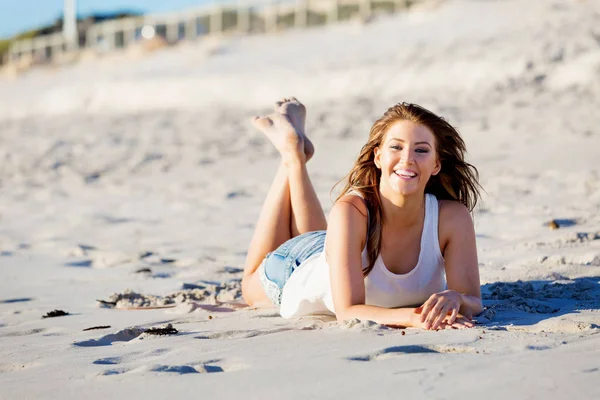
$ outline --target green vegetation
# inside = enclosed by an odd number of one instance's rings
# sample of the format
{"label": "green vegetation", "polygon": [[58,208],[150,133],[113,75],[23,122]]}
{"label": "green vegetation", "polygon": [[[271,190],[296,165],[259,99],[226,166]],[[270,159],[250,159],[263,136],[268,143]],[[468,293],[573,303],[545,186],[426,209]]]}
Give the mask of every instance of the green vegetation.
{"label": "green vegetation", "polygon": [[35,37],[39,35],[42,29],[34,29],[36,30],[31,30],[17,35],[12,38],[0,40],[0,65],[4,61],[7,54],[10,48],[14,42],[19,40],[26,39],[30,39]]}
{"label": "green vegetation", "polygon": [[[376,13],[393,13],[395,9],[395,5],[394,2],[390,1],[374,1],[372,4],[373,11]],[[406,1],[405,3],[407,5],[408,5]]]}
{"label": "green vegetation", "polygon": [[2,63],[2,59],[3,61],[5,55],[8,51],[11,45],[11,40],[0,40],[0,64]]}

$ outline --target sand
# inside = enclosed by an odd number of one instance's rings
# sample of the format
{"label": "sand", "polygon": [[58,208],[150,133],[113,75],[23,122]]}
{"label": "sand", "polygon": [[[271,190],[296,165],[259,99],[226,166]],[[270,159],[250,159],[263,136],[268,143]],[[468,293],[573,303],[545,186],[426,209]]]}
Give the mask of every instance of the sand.
{"label": "sand", "polygon": [[[449,1],[400,15],[375,18],[370,24],[347,23],[320,29],[182,45],[132,59],[124,54],[59,68],[36,68],[16,79],[0,81],[0,399],[69,398],[173,398],[192,394],[206,398],[423,398],[599,398],[600,356],[600,75],[600,3],[596,1]],[[284,321],[275,309],[257,310],[240,307],[239,283],[247,245],[278,160],[270,144],[248,124],[250,116],[267,112],[275,99],[294,94],[308,106],[307,131],[317,149],[308,169],[326,212],[335,196],[330,188],[348,172],[374,120],[396,101],[417,102],[448,118],[462,133],[486,192],[474,215],[485,311],[471,330],[430,332],[392,329],[367,321],[338,322],[325,316]],[[150,335],[144,331],[170,324],[179,332],[173,335]],[[55,309],[70,313],[67,317],[41,318]]]}

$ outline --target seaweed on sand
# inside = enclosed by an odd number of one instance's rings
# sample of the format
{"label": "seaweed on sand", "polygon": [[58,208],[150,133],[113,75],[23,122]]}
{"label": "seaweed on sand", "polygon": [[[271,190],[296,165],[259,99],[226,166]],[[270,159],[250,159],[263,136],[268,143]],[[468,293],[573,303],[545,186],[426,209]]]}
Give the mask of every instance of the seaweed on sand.
{"label": "seaweed on sand", "polygon": [[55,317],[66,316],[70,314],[62,310],[54,310],[49,312],[41,318],[51,318]]}
{"label": "seaweed on sand", "polygon": [[174,335],[178,333],[178,330],[173,327],[172,324],[169,324],[162,328],[149,328],[143,332],[149,334],[154,335]]}

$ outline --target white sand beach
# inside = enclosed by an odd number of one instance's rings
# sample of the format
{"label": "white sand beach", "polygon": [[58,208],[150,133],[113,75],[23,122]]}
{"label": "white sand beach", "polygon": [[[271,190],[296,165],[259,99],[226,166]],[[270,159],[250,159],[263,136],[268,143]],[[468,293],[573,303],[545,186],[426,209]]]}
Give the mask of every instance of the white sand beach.
{"label": "white sand beach", "polygon": [[[600,10],[600,0],[450,0],[418,6],[403,14],[377,17],[367,25],[354,22],[309,30],[294,30],[268,36],[234,37],[176,46],[135,59],[117,55],[59,68],[36,68],[15,79],[0,78],[0,399],[46,399],[175,398],[246,399],[373,398],[600,399]],[[435,331],[387,328],[368,321],[337,322],[328,316],[283,320],[276,311],[237,307],[244,257],[261,205],[279,160],[274,148],[249,122],[251,116],[268,112],[274,101],[284,96],[297,96],[308,108],[307,132],[317,149],[308,169],[326,212],[336,197],[330,190],[349,171],[375,120],[392,104],[403,101],[418,103],[447,118],[464,135],[469,161],[478,168],[485,194],[474,215],[485,310],[474,329]],[[175,335],[153,335],[143,331],[170,324],[179,332]],[[54,309],[64,310],[69,316],[41,318]],[[170,306],[131,310],[135,307]]]}

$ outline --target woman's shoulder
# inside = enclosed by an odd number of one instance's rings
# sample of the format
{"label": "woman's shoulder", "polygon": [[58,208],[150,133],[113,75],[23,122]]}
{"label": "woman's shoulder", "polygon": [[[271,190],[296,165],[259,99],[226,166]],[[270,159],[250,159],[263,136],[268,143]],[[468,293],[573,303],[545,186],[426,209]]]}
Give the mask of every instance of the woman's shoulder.
{"label": "woman's shoulder", "polygon": [[464,204],[458,201],[450,200],[438,200],[439,210],[439,220],[438,225],[440,244],[441,248],[443,249],[453,234],[464,231],[464,229],[472,229],[473,223],[470,212]]}
{"label": "woman's shoulder", "polygon": [[472,223],[470,212],[464,204],[458,201],[452,200],[438,200],[439,214],[439,220],[440,224],[451,224],[462,223],[467,222]]}
{"label": "woman's shoulder", "polygon": [[360,215],[368,219],[368,210],[365,199],[358,192],[354,192],[345,195],[338,199],[334,205],[334,208],[341,209],[354,214],[357,210]]}
{"label": "woman's shoulder", "polygon": [[338,199],[333,206],[329,214],[328,225],[328,237],[342,238],[341,237],[351,238],[352,241],[362,245],[367,234],[368,218],[368,211],[365,201],[357,195],[347,194]]}

